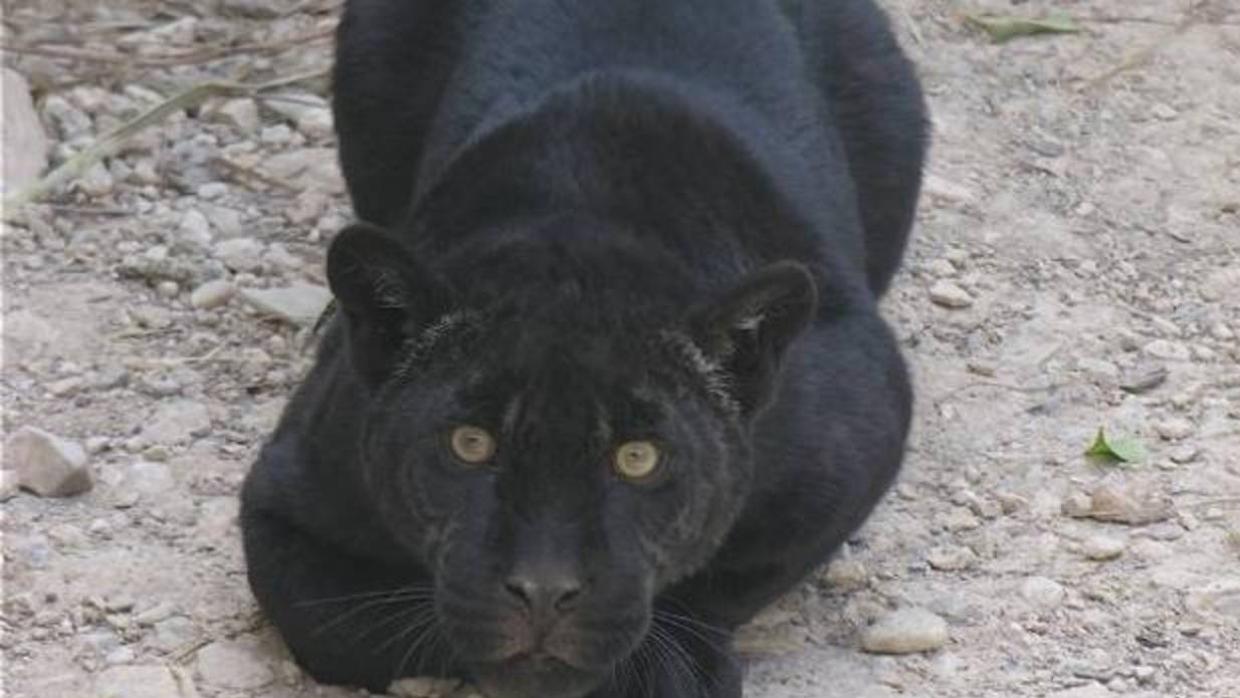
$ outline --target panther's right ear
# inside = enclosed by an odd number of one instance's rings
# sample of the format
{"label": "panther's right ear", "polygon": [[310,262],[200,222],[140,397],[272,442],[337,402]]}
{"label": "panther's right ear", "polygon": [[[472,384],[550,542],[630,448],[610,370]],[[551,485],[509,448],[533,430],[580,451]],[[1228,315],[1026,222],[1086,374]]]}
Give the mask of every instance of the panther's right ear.
{"label": "panther's right ear", "polygon": [[391,372],[403,346],[423,328],[448,312],[451,303],[446,288],[423,269],[399,240],[379,228],[365,224],[355,224],[341,232],[331,244],[327,257],[327,276],[330,287],[345,318],[351,357],[355,369],[371,387],[380,384]]}

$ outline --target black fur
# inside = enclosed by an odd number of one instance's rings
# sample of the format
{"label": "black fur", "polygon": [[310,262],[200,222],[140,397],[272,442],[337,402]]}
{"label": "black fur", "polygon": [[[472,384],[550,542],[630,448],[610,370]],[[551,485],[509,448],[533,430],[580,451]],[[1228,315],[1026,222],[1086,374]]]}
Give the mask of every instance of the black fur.
{"label": "black fur", "polygon": [[[341,312],[326,330],[314,369],[296,394],[243,488],[243,523],[250,582],[260,603],[305,669],[321,681],[384,689],[393,678],[423,673],[463,676],[498,698],[738,698],[742,675],[729,647],[730,633],[820,565],[867,516],[899,469],[912,401],[902,359],[875,306],[901,259],[917,197],[927,129],[916,77],[871,0],[349,0],[339,31],[335,105],[344,173],[360,219],[331,245],[327,274]],[[635,440],[656,444],[660,466],[648,479],[625,480],[611,467],[617,445]],[[453,455],[449,436],[463,424],[487,430],[497,446],[487,463],[474,466]]]}

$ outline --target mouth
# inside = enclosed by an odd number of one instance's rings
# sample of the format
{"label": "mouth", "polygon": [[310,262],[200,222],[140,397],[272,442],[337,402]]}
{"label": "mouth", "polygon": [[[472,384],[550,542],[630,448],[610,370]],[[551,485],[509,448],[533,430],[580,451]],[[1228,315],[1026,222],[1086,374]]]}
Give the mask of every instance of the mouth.
{"label": "mouth", "polygon": [[476,680],[479,687],[489,698],[581,698],[597,688],[605,676],[572,666],[564,661],[542,651],[518,655],[501,662],[480,667],[476,671]]}

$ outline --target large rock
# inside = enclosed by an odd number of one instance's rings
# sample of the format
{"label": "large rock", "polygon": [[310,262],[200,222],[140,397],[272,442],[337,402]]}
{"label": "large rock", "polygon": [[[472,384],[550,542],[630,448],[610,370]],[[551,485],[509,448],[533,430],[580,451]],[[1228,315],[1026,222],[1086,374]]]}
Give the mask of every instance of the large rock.
{"label": "large rock", "polygon": [[7,192],[17,191],[37,180],[47,166],[48,139],[33,104],[28,83],[22,75],[8,68],[3,68],[2,116],[0,116],[0,133],[2,137],[2,151],[0,157],[4,163],[0,177],[0,191]]}
{"label": "large rock", "polygon": [[87,462],[87,455],[81,444],[63,439],[40,429],[28,426],[20,429],[7,440],[5,451],[5,468],[14,471],[18,486],[44,497],[69,497],[89,491],[94,484]]}

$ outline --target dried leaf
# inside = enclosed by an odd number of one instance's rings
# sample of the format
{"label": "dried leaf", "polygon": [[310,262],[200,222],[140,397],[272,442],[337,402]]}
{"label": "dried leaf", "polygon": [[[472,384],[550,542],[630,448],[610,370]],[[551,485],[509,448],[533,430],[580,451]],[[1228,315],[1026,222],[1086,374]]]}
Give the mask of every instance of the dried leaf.
{"label": "dried leaf", "polygon": [[1029,18],[976,14],[965,15],[966,22],[986,32],[994,43],[1002,43],[1018,37],[1051,34],[1078,33],[1083,31],[1082,27],[1068,16],[1050,16],[1043,18]]}

